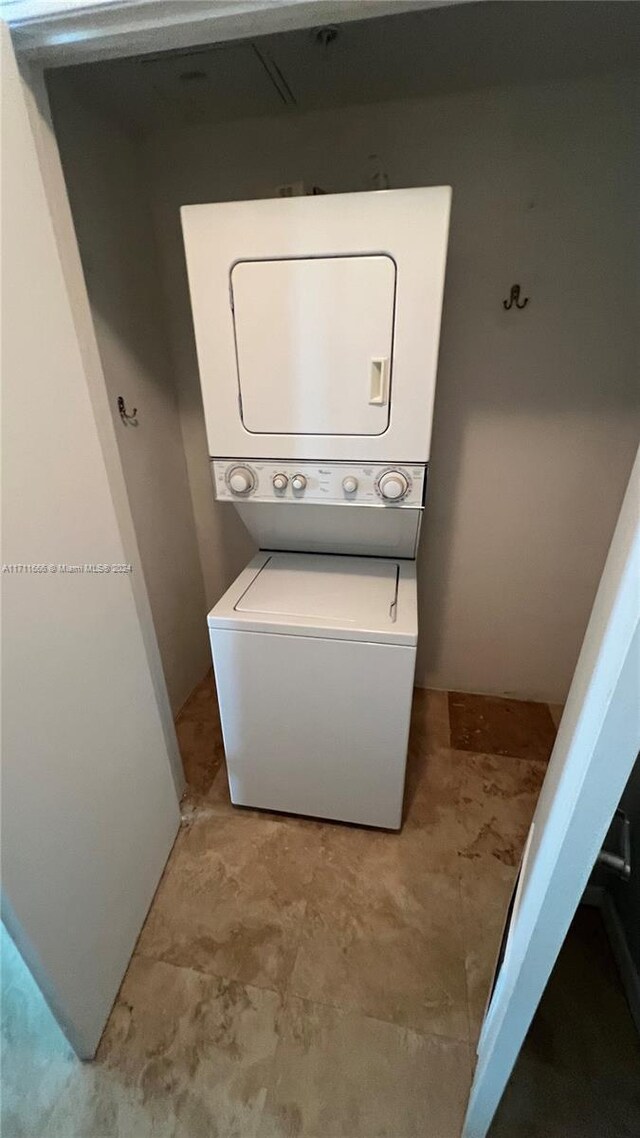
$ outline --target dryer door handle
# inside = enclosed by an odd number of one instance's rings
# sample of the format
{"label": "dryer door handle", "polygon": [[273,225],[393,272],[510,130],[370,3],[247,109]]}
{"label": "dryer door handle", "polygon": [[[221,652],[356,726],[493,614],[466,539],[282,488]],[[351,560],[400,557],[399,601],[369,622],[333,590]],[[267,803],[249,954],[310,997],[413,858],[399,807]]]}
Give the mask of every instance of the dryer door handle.
{"label": "dryer door handle", "polygon": [[373,405],[385,406],[388,402],[389,392],[389,364],[390,362],[388,357],[373,358],[371,362],[370,383],[370,392],[369,403]]}

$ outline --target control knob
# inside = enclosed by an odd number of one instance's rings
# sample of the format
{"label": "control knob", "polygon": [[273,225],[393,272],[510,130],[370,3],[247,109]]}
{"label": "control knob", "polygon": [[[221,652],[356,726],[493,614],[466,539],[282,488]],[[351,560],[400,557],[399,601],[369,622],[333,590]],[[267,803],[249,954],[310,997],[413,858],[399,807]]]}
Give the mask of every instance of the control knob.
{"label": "control knob", "polygon": [[286,474],[282,473],[277,473],[273,476],[272,483],[275,490],[281,492],[285,490],[288,484],[288,478]]}
{"label": "control knob", "polygon": [[300,473],[296,473],[292,478],[291,485],[292,483],[292,487],[295,491],[302,492],[306,487],[307,483],[307,479],[304,475]]}
{"label": "control knob", "polygon": [[407,494],[409,487],[408,480],[401,471],[393,470],[384,473],[380,478],[378,484],[378,488],[381,495],[385,500],[392,501],[399,501]]}
{"label": "control knob", "polygon": [[343,490],[348,494],[354,494],[358,487],[358,480],[353,476],[348,476],[343,479],[342,484]]}
{"label": "control knob", "polygon": [[248,467],[242,466],[235,466],[229,472],[227,478],[228,485],[232,493],[239,496],[246,496],[255,488],[255,477],[252,471]]}

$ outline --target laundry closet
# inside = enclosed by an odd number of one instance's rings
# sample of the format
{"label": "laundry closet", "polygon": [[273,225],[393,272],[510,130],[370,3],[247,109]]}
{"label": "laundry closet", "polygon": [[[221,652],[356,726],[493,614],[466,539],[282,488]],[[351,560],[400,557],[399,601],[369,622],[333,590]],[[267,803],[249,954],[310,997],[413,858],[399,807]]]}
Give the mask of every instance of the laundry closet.
{"label": "laundry closet", "polygon": [[[628,237],[633,215],[633,147],[624,110],[632,82],[606,59],[587,77],[579,59],[538,77],[534,60],[520,82],[496,60],[473,82],[455,57],[456,39],[443,12],[411,14],[339,27],[331,40],[308,30],[190,51],[95,63],[48,71],[47,84],[134,522],[172,707],[176,713],[208,665],[205,615],[256,548],[234,510],[213,496],[180,222],[180,207],[196,203],[438,185],[453,186],[452,213],[427,496],[418,572],[421,629],[416,684],[563,702],[630,465],[635,436],[633,364],[634,255]],[[440,16],[445,59],[433,73],[415,48]],[[376,101],[367,75],[385,60],[384,81]]]}
{"label": "laundry closet", "polygon": [[[594,719],[618,757],[583,772],[576,744],[584,689],[565,713],[549,773],[545,773],[634,459],[640,421],[637,386],[637,150],[633,126],[638,60],[604,5],[462,4],[167,50],[98,57],[22,59],[25,98],[18,140],[41,198],[28,201],[12,263],[24,253],[34,298],[20,276],[19,329],[29,383],[15,382],[15,437],[40,438],[41,465],[14,446],[15,485],[30,487],[25,529],[37,558],[82,559],[133,562],[119,582],[41,578],[17,596],[11,635],[16,757],[7,779],[11,818],[28,820],[33,856],[25,860],[18,823],[6,844],[6,876],[34,976],[75,1030],[75,1052],[92,1057],[179,828],[182,775],[172,722],[205,689],[209,728],[216,700],[210,677],[212,646],[229,768],[231,804],[328,819],[340,879],[342,834],[371,845],[370,879],[379,878],[391,912],[403,889],[393,873],[451,875],[437,949],[456,990],[437,997],[461,1022],[436,1022],[435,1033],[466,1040],[470,1008],[480,1026],[509,899],[511,930],[542,971],[562,940],[562,890],[575,906],[626,779],[615,726],[603,701]],[[482,719],[482,698],[493,700],[510,731],[510,698],[544,719],[541,758],[500,747]],[[29,351],[38,336],[48,346],[59,323],[42,301],[60,295],[72,315],[61,336],[77,365],[57,374]],[[407,1025],[441,980],[412,930]],[[163,917],[218,950],[217,905],[197,905],[182,922],[180,888]],[[384,955],[371,984],[381,1002],[360,1010],[384,1020],[398,993]],[[54,615],[71,670],[42,654],[32,629]],[[599,819],[572,849],[557,824],[558,805]],[[450,969],[447,955],[463,904],[471,950]],[[551,896],[544,945],[526,930],[533,905]],[[246,754],[265,748],[269,785],[247,777]],[[486,833],[494,842],[486,897],[475,876]],[[402,805],[412,693],[418,740]],[[447,797],[451,763],[468,774],[471,794]],[[610,618],[623,571],[600,599],[601,629]],[[485,1021],[481,1095],[488,1093],[492,1038]],[[523,891],[543,865],[552,866],[554,888]],[[73,876],[75,929],[59,902]],[[243,895],[235,890],[234,936],[244,936]],[[422,369],[418,383],[403,355],[411,338]],[[466,698],[480,708],[471,732],[460,710]],[[226,267],[209,292],[209,265],[224,255]],[[32,707],[41,707],[42,735],[32,747]],[[420,717],[427,704],[436,726],[427,743]],[[46,225],[30,249],[28,224],[37,215]],[[403,219],[395,232],[384,211],[396,201]],[[303,750],[315,780],[297,783]],[[520,967],[507,939],[500,967]],[[292,377],[298,368],[309,386],[301,400]],[[492,990],[493,1026],[506,985]],[[328,965],[322,1003],[340,971]],[[46,533],[57,504],[67,520]],[[49,412],[58,450],[46,450]],[[252,815],[231,810],[229,830]],[[36,288],[44,262],[56,270]],[[87,469],[103,478],[100,499]],[[309,297],[322,295],[322,321]],[[339,828],[335,820],[377,829]],[[27,557],[16,537],[14,560]]]}

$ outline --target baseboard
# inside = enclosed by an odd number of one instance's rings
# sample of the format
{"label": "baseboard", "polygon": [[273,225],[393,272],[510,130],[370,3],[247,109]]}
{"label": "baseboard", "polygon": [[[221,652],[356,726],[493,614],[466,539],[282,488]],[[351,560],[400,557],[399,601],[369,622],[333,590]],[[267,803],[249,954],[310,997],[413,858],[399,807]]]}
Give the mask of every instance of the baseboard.
{"label": "baseboard", "polygon": [[501,690],[480,690],[476,687],[443,686],[442,680],[434,679],[423,676],[415,676],[414,687],[423,690],[436,691],[456,695],[471,695],[489,698],[497,698],[517,702],[531,702],[560,707],[564,707],[564,700],[547,698],[538,694],[534,695]]}
{"label": "baseboard", "polygon": [[640,1035],[640,975],[631,954],[624,929],[614,902],[604,886],[587,886],[581,902],[594,907],[600,910],[607,935],[636,1028]]}

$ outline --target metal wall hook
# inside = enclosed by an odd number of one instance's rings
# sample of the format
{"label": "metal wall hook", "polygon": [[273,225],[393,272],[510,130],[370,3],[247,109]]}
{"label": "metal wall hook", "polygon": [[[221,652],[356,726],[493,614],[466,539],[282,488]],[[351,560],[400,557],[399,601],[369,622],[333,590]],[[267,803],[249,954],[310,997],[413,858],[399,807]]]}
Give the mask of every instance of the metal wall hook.
{"label": "metal wall hook", "polygon": [[137,417],[137,411],[136,407],[131,414],[127,413],[123,396],[118,396],[117,405],[120,416],[124,424],[127,425],[138,426]]}
{"label": "metal wall hook", "polygon": [[509,300],[503,300],[503,306],[505,310],[510,310],[514,305],[519,309],[523,309],[527,305],[529,298],[527,297],[523,298],[522,303],[520,303],[520,284],[515,284],[511,287]]}

